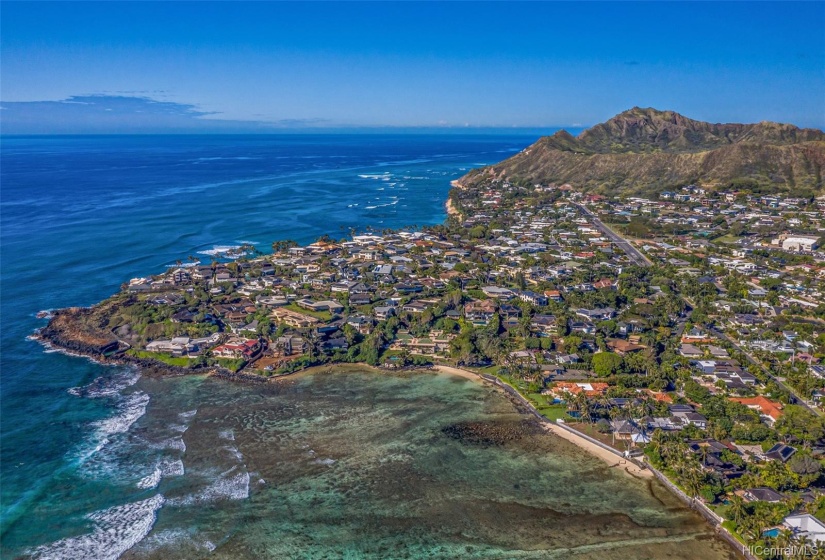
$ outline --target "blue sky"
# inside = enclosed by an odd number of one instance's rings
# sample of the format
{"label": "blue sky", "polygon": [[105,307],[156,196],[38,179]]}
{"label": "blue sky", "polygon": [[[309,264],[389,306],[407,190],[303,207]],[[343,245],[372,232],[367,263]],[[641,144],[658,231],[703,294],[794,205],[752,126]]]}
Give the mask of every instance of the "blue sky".
{"label": "blue sky", "polygon": [[405,2],[340,3],[72,2],[2,2],[0,98],[3,132],[92,132],[146,130],[256,131],[299,127],[581,127],[600,122],[632,106],[672,109],[694,118],[716,122],[779,121],[822,128],[825,124],[825,2],[646,3],[616,2],[545,3]]}

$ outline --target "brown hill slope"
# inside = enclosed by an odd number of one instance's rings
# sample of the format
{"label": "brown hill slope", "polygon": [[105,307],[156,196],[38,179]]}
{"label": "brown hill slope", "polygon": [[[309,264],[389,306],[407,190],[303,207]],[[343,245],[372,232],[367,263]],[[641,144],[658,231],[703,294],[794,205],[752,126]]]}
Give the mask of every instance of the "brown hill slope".
{"label": "brown hill slope", "polygon": [[792,125],[766,122],[754,124],[713,124],[692,120],[674,112],[634,108],[589,129],[574,137],[564,130],[541,139],[515,156],[492,166],[474,170],[459,180],[459,185],[472,186],[493,178],[528,181],[532,183],[568,183],[583,190],[637,193],[656,191],[693,183],[714,187],[737,186],[761,192],[786,191],[807,194],[822,191],[825,166],[825,133],[815,129],[801,129]]}

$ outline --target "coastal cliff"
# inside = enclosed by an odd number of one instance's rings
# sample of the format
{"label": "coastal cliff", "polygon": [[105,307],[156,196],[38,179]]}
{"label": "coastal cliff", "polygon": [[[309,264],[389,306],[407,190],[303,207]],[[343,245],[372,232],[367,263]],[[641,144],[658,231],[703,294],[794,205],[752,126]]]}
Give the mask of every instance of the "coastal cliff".
{"label": "coastal cliff", "polygon": [[87,357],[97,362],[112,365],[132,365],[140,368],[147,375],[181,375],[195,372],[204,373],[210,372],[223,377],[234,379],[238,374],[213,368],[187,368],[166,364],[156,360],[133,356],[123,352],[129,345],[117,339],[112,333],[96,325],[97,321],[113,310],[109,307],[99,305],[91,308],[75,307],[60,309],[52,312],[47,325],[35,333],[32,337],[47,346],[70,353]]}

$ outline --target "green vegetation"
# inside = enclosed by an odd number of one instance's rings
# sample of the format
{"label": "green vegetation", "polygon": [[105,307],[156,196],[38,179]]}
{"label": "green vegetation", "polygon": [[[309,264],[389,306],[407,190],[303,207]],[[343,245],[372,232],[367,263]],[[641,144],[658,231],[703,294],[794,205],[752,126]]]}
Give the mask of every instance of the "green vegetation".
{"label": "green vegetation", "polygon": [[[821,192],[825,149],[825,132],[772,123],[715,125],[686,118],[673,112],[634,108],[587,130],[575,138],[565,131],[541,139],[528,149],[494,166],[497,174],[528,183],[571,183],[580,188],[608,193],[649,193],[690,184],[723,185],[732,189],[746,189],[755,194],[769,194],[781,191]],[[467,187],[473,187],[489,176],[481,168],[459,180]]]}
{"label": "green vegetation", "polygon": [[320,311],[310,310],[297,305],[296,303],[291,303],[283,307],[286,309],[299,313],[314,317],[323,321],[327,321],[331,320],[332,316],[331,312],[325,311]]}
{"label": "green vegetation", "polygon": [[214,363],[230,371],[235,372],[239,371],[246,363],[246,361],[242,359],[214,358]]}
{"label": "green vegetation", "polygon": [[156,360],[168,365],[178,367],[189,367],[195,363],[192,359],[185,357],[174,357],[168,354],[143,351],[131,349],[126,352],[132,356],[142,359],[152,360]]}

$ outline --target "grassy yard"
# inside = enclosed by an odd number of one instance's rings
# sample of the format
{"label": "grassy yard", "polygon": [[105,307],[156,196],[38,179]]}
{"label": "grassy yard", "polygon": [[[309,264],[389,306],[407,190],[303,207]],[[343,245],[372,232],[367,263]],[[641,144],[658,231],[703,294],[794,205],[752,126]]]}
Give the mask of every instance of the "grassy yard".
{"label": "grassy yard", "polygon": [[245,360],[241,359],[215,358],[214,360],[217,365],[233,372],[237,372],[246,362]]}
{"label": "grassy yard", "polygon": [[628,449],[628,442],[617,438],[614,443],[612,435],[599,432],[595,424],[587,422],[580,422],[575,425],[575,429],[603,443],[608,446],[612,447],[622,453]]}
{"label": "grassy yard", "polygon": [[299,313],[314,317],[323,321],[330,321],[332,317],[331,313],[327,311],[315,311],[306,309],[301,307],[294,303],[291,303],[283,307],[286,309]]}
{"label": "grassy yard", "polygon": [[567,405],[548,405],[546,406],[536,407],[540,414],[553,421],[562,420],[568,421],[572,419],[567,414]]}
{"label": "grassy yard", "polygon": [[150,352],[131,349],[126,353],[137,358],[154,360],[162,362],[168,365],[180,367],[189,367],[191,363],[191,359],[184,357],[174,357],[168,354]]}
{"label": "grassy yard", "polygon": [[736,529],[737,527],[734,521],[730,520],[724,520],[721,525],[739,542],[744,546],[748,543],[737,533]]}
{"label": "grassy yard", "polygon": [[572,420],[572,418],[567,415],[568,408],[566,404],[553,404],[552,399],[548,399],[548,397],[539,393],[527,393],[526,395],[527,399],[531,402],[538,411],[541,414],[550,420],[555,421],[560,419],[567,420]]}

